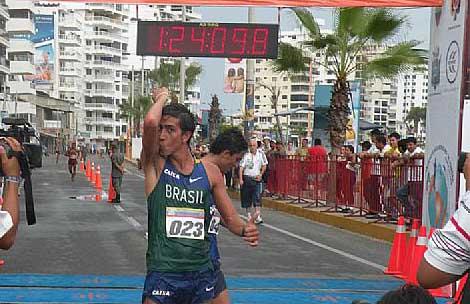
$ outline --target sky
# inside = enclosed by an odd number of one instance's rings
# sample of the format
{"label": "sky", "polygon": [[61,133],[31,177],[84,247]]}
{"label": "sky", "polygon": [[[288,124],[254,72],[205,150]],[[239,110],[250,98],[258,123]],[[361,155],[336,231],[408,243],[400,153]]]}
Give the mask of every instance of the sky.
{"label": "sky", "polygon": [[[203,70],[200,81],[202,109],[207,108],[211,99],[211,95],[216,94],[219,98],[224,115],[229,115],[240,111],[241,105],[243,98],[242,94],[227,94],[223,93],[224,58],[197,58],[196,60],[202,64]],[[404,40],[415,40],[422,41],[422,47],[427,48],[429,43],[430,29],[430,8],[418,8],[414,9],[401,9],[400,12],[408,17],[408,24],[404,29],[397,37],[399,41]],[[247,22],[247,15],[248,9],[240,7],[198,7],[194,10],[202,15],[202,21],[207,22]],[[278,8],[255,8],[255,22],[264,23],[277,23]],[[299,27],[298,21],[291,11],[284,8],[281,12],[281,31],[292,30]],[[332,28],[333,20],[333,10],[328,8],[312,8],[311,10],[314,16],[325,20],[325,28]]]}

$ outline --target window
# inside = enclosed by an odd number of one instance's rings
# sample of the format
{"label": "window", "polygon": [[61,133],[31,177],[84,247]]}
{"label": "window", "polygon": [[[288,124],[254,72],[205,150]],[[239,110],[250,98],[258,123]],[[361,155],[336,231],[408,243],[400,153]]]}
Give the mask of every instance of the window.
{"label": "window", "polygon": [[91,61],[92,59],[92,55],[87,54],[86,57],[86,59],[87,61]]}
{"label": "window", "polygon": [[122,133],[126,133],[127,131],[127,126],[126,125],[122,125]]}
{"label": "window", "polygon": [[116,91],[120,91],[120,85],[116,85],[115,87]]}
{"label": "window", "polygon": [[282,99],[287,99],[287,95],[282,95]]}
{"label": "window", "polygon": [[262,60],[261,59],[257,59],[256,62],[258,64],[262,62]]}
{"label": "window", "polygon": [[86,111],[86,117],[92,117],[93,112],[91,111]]}
{"label": "window", "polygon": [[90,125],[86,125],[86,131],[92,131],[92,126]]}
{"label": "window", "polygon": [[87,46],[91,46],[92,45],[92,41],[90,40],[86,40],[86,44]]}
{"label": "window", "polygon": [[277,77],[272,77],[272,81],[274,82],[277,81]]}
{"label": "window", "polygon": [[87,90],[91,90],[92,88],[92,83],[86,83],[86,88]]}
{"label": "window", "polygon": [[92,69],[86,69],[86,75],[92,75]]}
{"label": "window", "polygon": [[259,100],[260,98],[260,96],[259,95],[255,95],[255,99]]}
{"label": "window", "polygon": [[111,118],[112,120],[112,113],[108,113],[104,112],[106,113],[102,113],[101,117],[104,118]]}
{"label": "window", "polygon": [[288,77],[283,77],[283,81],[288,81]]}
{"label": "window", "polygon": [[260,68],[256,68],[255,71],[256,72],[258,73],[262,70]]}
{"label": "window", "polygon": [[116,135],[115,133],[116,136],[120,136],[120,131],[121,131],[119,126],[116,126],[115,129]]}

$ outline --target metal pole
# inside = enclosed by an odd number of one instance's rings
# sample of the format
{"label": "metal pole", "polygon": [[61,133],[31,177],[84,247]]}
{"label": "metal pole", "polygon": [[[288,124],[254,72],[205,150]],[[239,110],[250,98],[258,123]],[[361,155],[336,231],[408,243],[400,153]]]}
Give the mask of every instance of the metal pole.
{"label": "metal pole", "polygon": [[[179,102],[184,104],[185,98],[185,58],[183,57],[181,57],[180,64],[180,86],[179,84],[180,90],[180,100]],[[186,6],[182,6],[182,22],[186,22]]]}
{"label": "metal pole", "polygon": [[18,93],[16,91],[15,94],[15,110],[14,115],[15,113],[15,118],[16,118],[18,117],[17,110],[18,97]]}
{"label": "metal pole", "polygon": [[[134,99],[135,91],[134,93],[135,87],[135,85],[134,80],[135,82],[134,75],[134,65],[132,65],[131,78],[131,105],[132,109],[134,106]],[[130,117],[129,123],[130,123],[131,136],[132,138],[134,134],[133,125],[133,117]]]}
{"label": "metal pole", "polygon": [[[310,110],[312,103],[312,59],[310,59],[309,66],[309,80],[308,99],[308,106]],[[307,114],[307,138],[310,140],[312,136],[311,111],[309,110]]]}
{"label": "metal pole", "polygon": [[[255,83],[254,81],[255,67],[255,63],[253,59],[248,59],[247,62],[246,85],[245,94],[245,118],[244,129],[245,137],[248,138],[254,130],[254,93],[255,89],[254,87]],[[254,23],[254,8],[249,6],[248,11],[248,23]]]}
{"label": "metal pole", "polygon": [[145,92],[144,93],[145,79],[144,62],[144,56],[142,56],[142,60],[141,73],[141,96],[144,96]]}

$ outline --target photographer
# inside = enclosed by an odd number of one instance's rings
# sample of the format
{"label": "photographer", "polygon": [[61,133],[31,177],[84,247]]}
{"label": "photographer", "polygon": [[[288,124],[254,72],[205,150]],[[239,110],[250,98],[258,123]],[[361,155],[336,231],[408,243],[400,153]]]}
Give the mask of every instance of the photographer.
{"label": "photographer", "polygon": [[[18,160],[14,157],[8,158],[4,149],[1,145],[0,147],[1,169],[4,175],[4,189],[3,202],[0,220],[0,248],[6,250],[12,247],[13,243],[14,243],[19,222],[19,205],[18,190],[20,179],[20,168]],[[12,138],[3,138],[14,151],[21,151],[22,149],[18,141]]]}
{"label": "photographer", "polygon": [[459,203],[459,206],[452,217],[442,229],[435,230],[429,242],[427,250],[418,271],[418,280],[421,286],[428,289],[447,285],[458,280],[470,267],[470,156],[467,154],[464,165],[463,171],[466,182],[466,192]]}

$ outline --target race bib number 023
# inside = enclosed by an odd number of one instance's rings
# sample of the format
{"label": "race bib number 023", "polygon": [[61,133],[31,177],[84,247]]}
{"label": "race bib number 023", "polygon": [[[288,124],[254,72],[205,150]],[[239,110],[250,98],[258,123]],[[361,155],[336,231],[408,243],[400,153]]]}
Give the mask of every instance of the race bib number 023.
{"label": "race bib number 023", "polygon": [[204,239],[204,210],[202,209],[183,208],[171,207],[166,207],[166,229],[167,237],[172,238],[182,238],[202,240]]}

